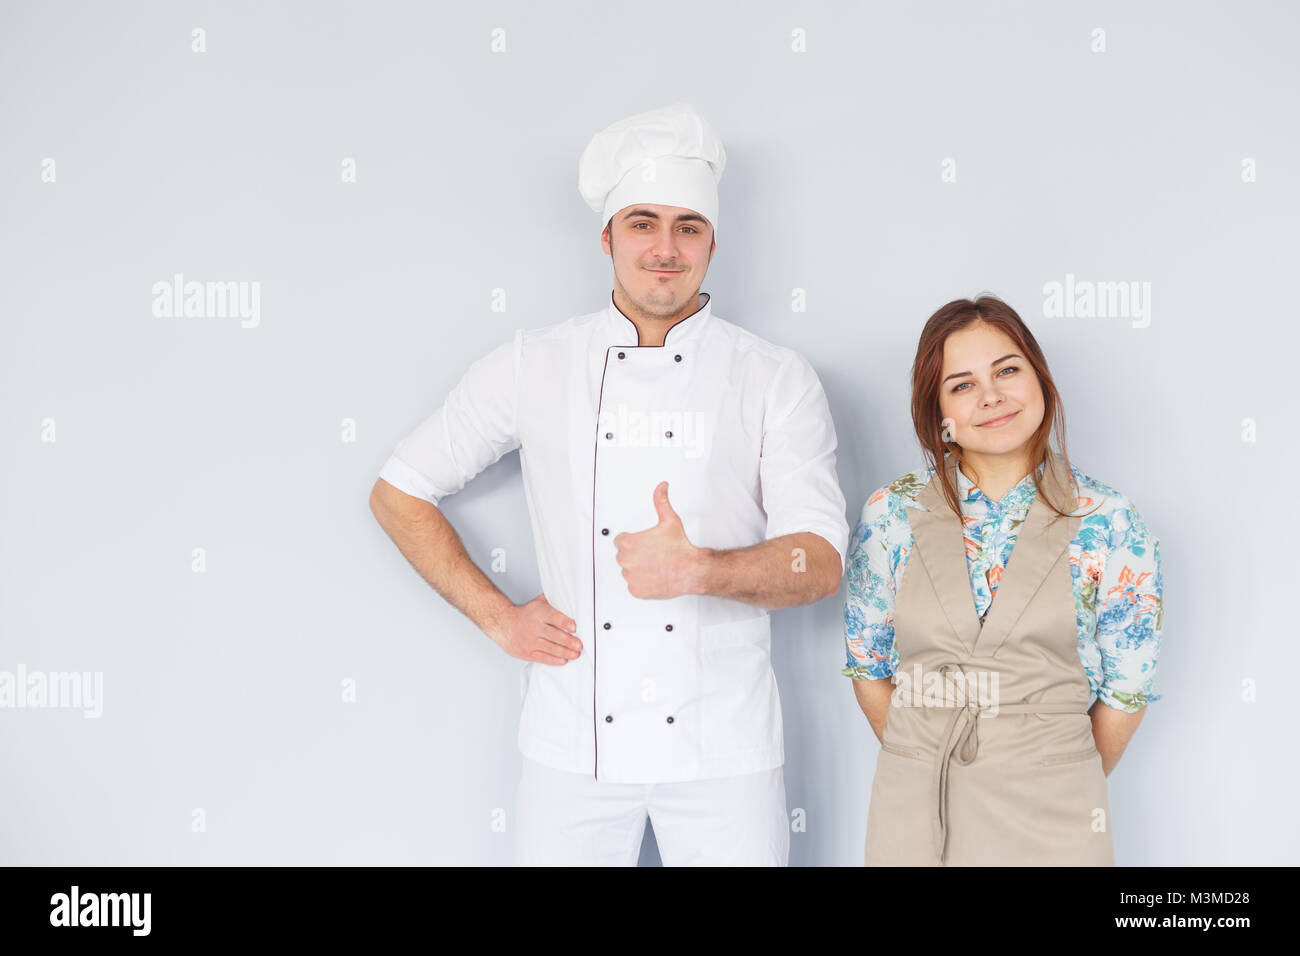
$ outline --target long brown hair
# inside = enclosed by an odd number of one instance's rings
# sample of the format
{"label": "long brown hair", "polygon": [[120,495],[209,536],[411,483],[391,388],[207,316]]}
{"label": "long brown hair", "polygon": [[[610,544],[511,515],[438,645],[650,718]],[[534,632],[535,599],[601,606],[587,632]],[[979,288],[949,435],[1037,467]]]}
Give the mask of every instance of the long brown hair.
{"label": "long brown hair", "polygon": [[943,496],[955,514],[961,514],[955,484],[944,465],[945,453],[952,454],[959,465],[965,460],[960,444],[943,441],[939,401],[944,347],[948,335],[981,321],[1000,330],[1013,340],[1034,371],[1042,390],[1044,405],[1043,419],[1029,443],[1029,456],[1036,489],[1056,515],[1065,516],[1042,486],[1043,468],[1051,451],[1050,435],[1055,427],[1064,465],[1063,481],[1068,489],[1074,485],[1066,449],[1063,404],[1038,343],[1018,314],[1001,299],[986,295],[974,300],[960,299],[947,303],[928,319],[921,334],[912,371],[912,415],[917,436],[927,461],[941,483]]}

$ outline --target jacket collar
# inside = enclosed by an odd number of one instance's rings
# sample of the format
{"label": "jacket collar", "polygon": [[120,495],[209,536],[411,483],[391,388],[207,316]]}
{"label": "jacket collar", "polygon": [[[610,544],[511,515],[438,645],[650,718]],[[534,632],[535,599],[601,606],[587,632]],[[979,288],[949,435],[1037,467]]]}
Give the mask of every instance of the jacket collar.
{"label": "jacket collar", "polygon": [[[704,306],[688,316],[679,320],[669,328],[665,336],[664,347],[680,347],[698,342],[703,331],[710,323],[711,315],[711,293],[701,293],[705,299]],[[607,320],[612,340],[616,343],[635,347],[639,340],[637,327],[614,303],[612,290],[607,310]]]}

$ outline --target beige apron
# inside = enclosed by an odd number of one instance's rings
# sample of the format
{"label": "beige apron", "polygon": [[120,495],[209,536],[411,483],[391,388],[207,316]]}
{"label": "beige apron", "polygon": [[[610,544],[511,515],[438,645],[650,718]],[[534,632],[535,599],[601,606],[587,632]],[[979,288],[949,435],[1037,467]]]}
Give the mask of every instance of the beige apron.
{"label": "beige apron", "polygon": [[[1106,782],[1091,730],[1089,682],[1077,654],[1077,629],[1068,551],[1081,517],[1057,517],[1038,495],[1029,509],[983,624],[975,611],[960,520],[945,503],[936,473],[917,499],[927,511],[908,509],[914,541],[895,606],[894,629],[900,664],[871,791],[865,853],[866,865],[1114,865]],[[1076,510],[1061,463],[1050,452],[1043,486],[1064,512]],[[955,460],[949,455],[944,463],[955,480]]]}

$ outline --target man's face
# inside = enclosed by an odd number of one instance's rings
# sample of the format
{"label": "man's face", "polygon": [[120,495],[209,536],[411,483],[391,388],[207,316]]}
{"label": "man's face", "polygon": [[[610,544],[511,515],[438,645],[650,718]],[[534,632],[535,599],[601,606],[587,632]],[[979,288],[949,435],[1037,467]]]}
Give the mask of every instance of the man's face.
{"label": "man's face", "polygon": [[712,226],[703,216],[687,208],[652,204],[636,204],[617,211],[602,234],[602,249],[612,257],[616,284],[636,307],[647,315],[670,316],[678,312],[700,289],[715,247]]}

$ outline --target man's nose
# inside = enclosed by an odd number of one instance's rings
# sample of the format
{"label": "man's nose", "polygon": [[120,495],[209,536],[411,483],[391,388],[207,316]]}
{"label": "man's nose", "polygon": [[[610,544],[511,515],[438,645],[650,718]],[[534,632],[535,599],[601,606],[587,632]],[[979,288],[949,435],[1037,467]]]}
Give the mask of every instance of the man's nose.
{"label": "man's nose", "polygon": [[672,230],[665,230],[657,239],[652,251],[661,263],[674,263],[678,250],[678,239]]}

